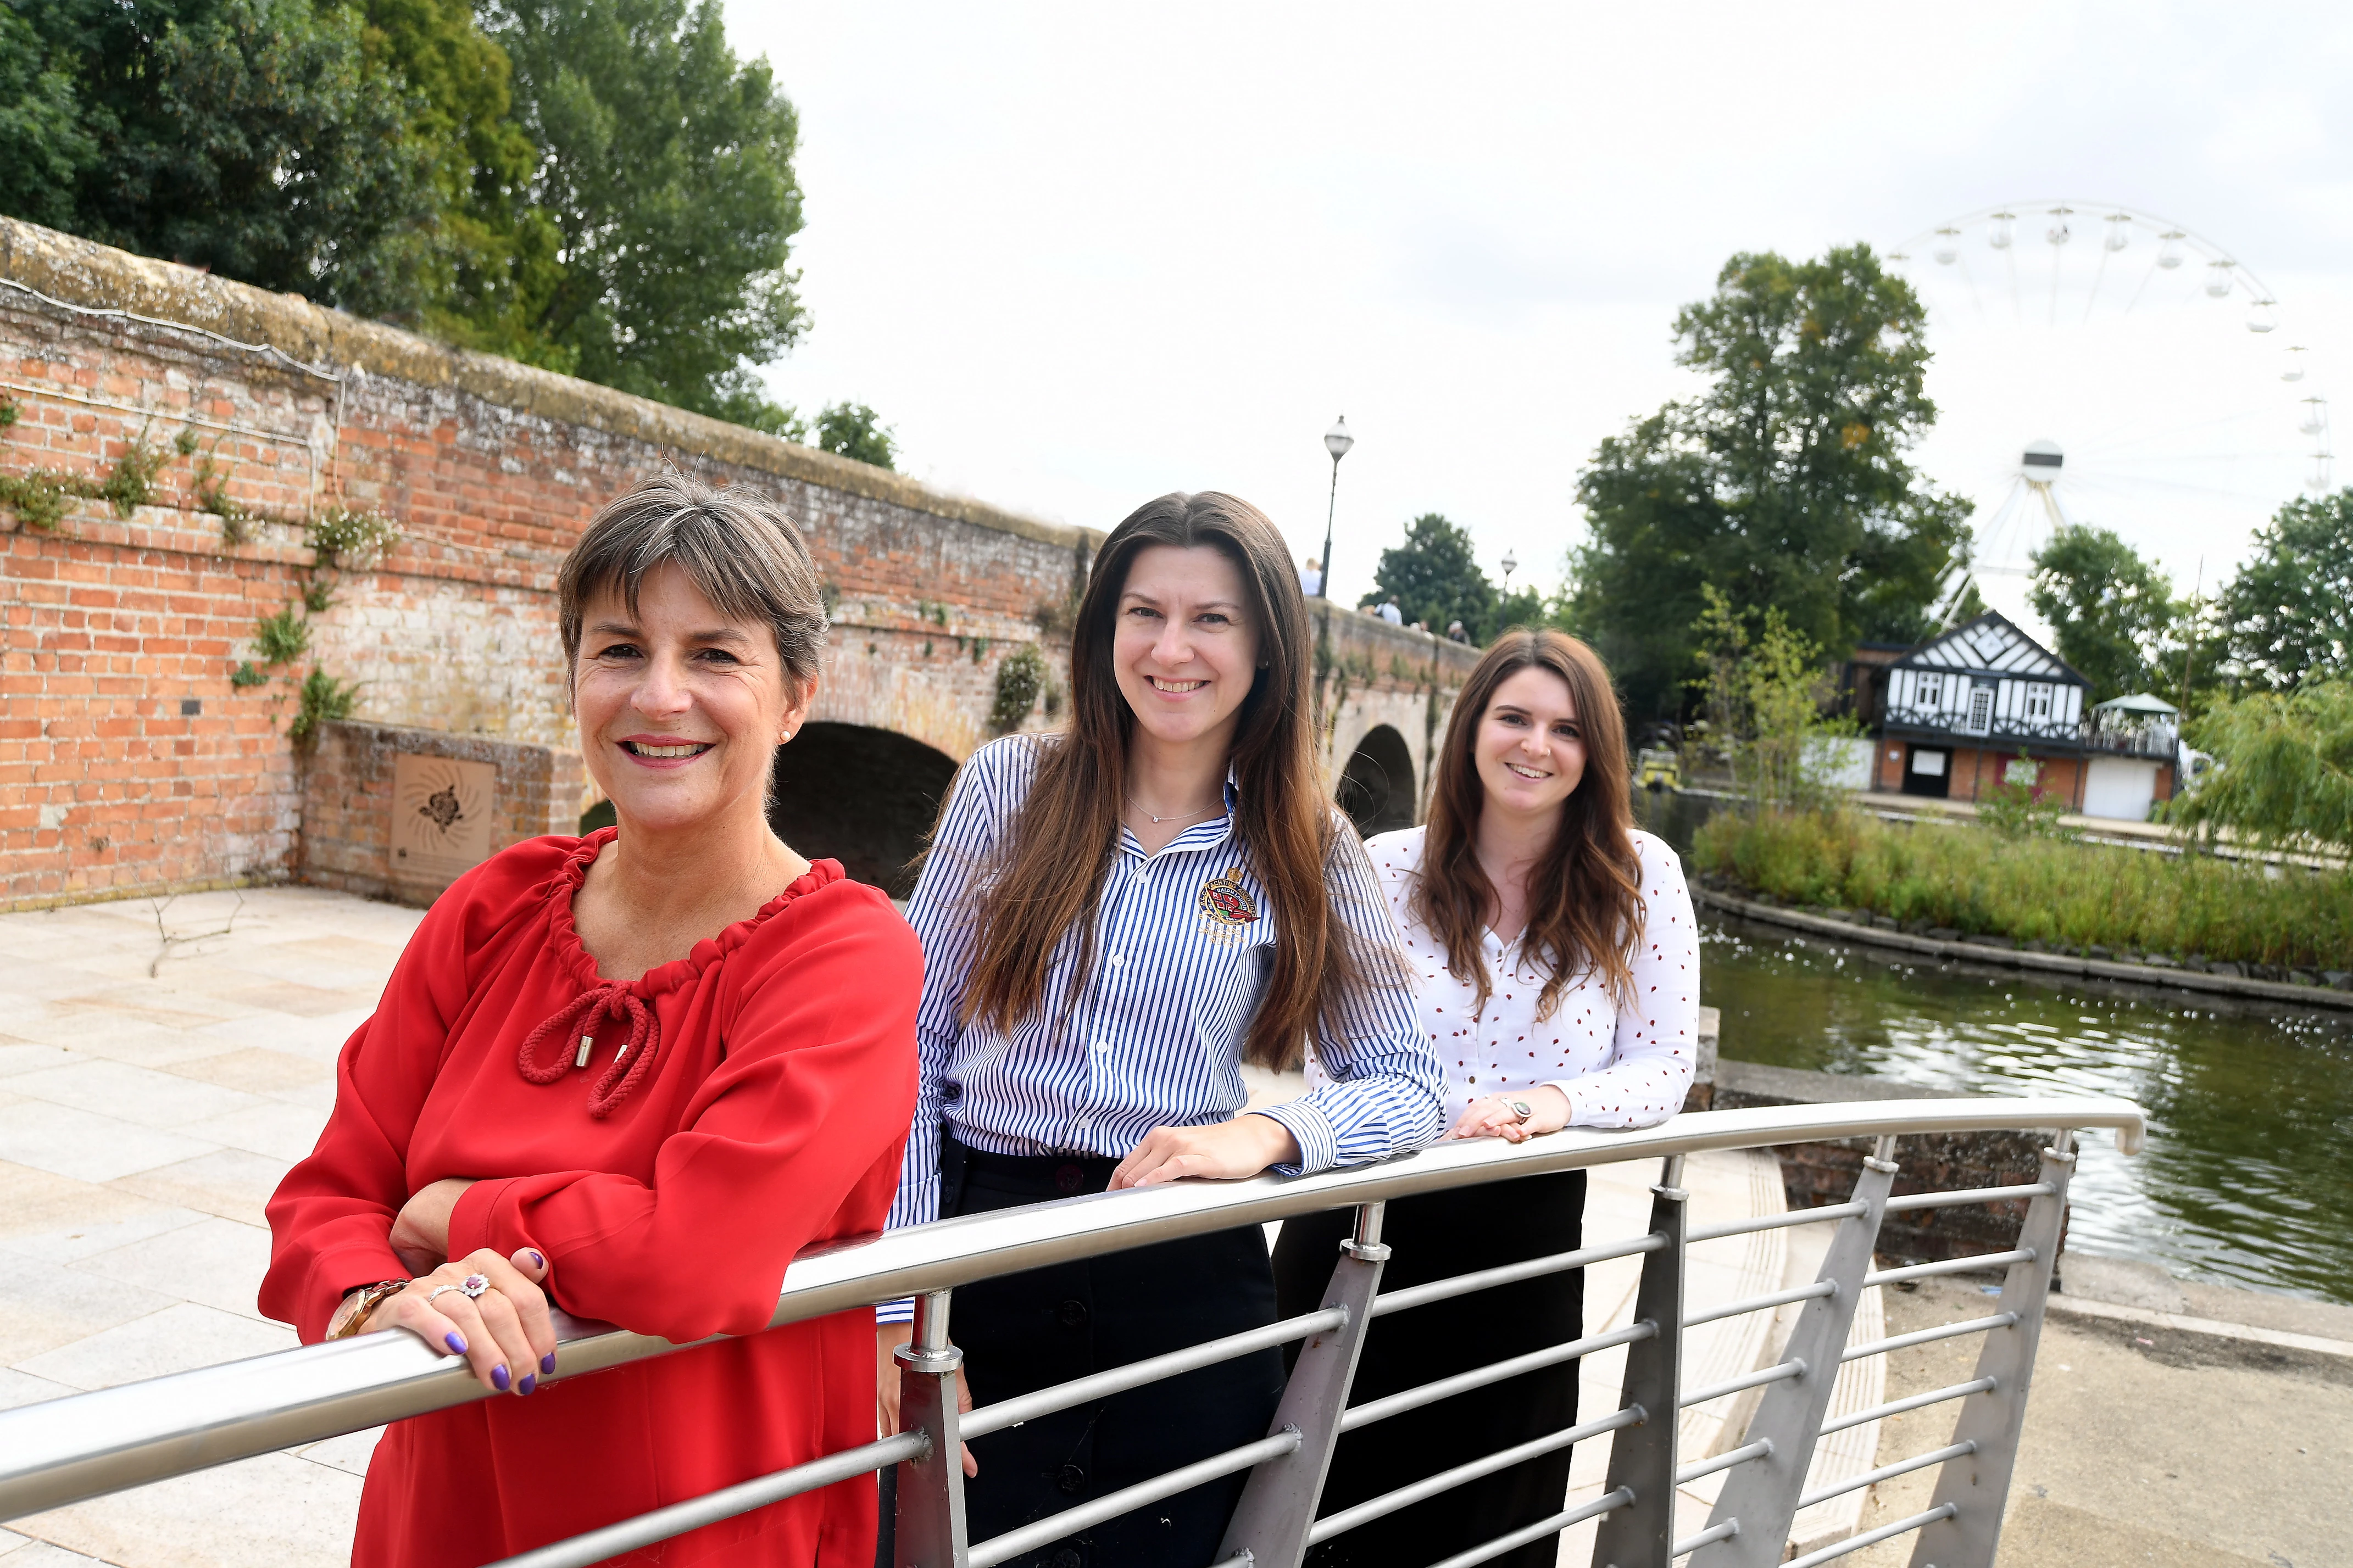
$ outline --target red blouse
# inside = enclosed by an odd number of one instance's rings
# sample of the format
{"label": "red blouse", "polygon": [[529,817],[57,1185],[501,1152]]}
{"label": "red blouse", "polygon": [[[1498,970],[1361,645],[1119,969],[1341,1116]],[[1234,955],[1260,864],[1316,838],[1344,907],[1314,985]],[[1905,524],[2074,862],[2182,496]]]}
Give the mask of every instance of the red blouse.
{"label": "red blouse", "polygon": [[[613,829],[583,838],[543,837],[507,849],[445,891],[409,941],[376,1011],[341,1052],[336,1106],[314,1153],[290,1172],[268,1207],[275,1244],[260,1309],[317,1342],[346,1290],[405,1272],[387,1244],[391,1222],[409,1194],[443,1177],[477,1177],[450,1218],[450,1255],[533,1247],[550,1259],[552,1297],[572,1314],[681,1342],[721,1332],[749,1336],[565,1380],[527,1395],[491,1398],[392,1424],[371,1460],[352,1558],[362,1568],[469,1568],[874,1438],[872,1314],[865,1309],[765,1331],[788,1260],[811,1243],[880,1230],[893,1194],[914,1097],[919,944],[883,895],[823,860],[752,917],[622,986],[652,1016],[654,1060],[601,1119],[588,1106],[631,1034],[631,1017],[604,1018],[589,1064],[542,1085],[522,1075],[517,1051],[534,1028],[605,984],[575,931],[571,900]],[[876,1485],[863,1477],[712,1525],[614,1562],[871,1568]]]}

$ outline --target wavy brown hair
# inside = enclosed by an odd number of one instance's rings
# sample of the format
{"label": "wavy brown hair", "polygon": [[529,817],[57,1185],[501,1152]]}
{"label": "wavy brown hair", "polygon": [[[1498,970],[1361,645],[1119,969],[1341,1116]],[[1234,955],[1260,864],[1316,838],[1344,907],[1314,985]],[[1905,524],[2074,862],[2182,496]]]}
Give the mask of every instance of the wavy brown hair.
{"label": "wavy brown hair", "polygon": [[1071,721],[1067,732],[1043,741],[1030,791],[979,886],[976,954],[964,1012],[1007,1030],[1042,1005],[1051,958],[1073,925],[1083,934],[1076,982],[1082,984],[1095,964],[1095,911],[1118,839],[1134,717],[1117,684],[1113,657],[1117,606],[1136,554],[1152,545],[1216,549],[1239,568],[1262,664],[1243,703],[1231,756],[1238,796],[1234,825],[1251,868],[1266,890],[1277,934],[1272,973],[1245,1043],[1244,1060],[1281,1070],[1298,1066],[1310,1028],[1368,973],[1386,968],[1401,985],[1406,978],[1397,957],[1364,952],[1331,911],[1325,869],[1337,829],[1315,755],[1311,682],[1313,648],[1304,603],[1284,540],[1260,510],[1229,494],[1173,492],[1147,503],[1117,525],[1098,552],[1074,621],[1071,670]]}
{"label": "wavy brown hair", "polygon": [[1486,652],[1455,700],[1438,766],[1419,878],[1410,896],[1410,910],[1446,949],[1450,971],[1459,981],[1475,984],[1482,1009],[1491,989],[1479,954],[1498,897],[1476,855],[1477,830],[1485,798],[1474,755],[1474,739],[1500,685],[1524,669],[1541,668],[1559,677],[1568,689],[1587,753],[1581,780],[1565,802],[1552,847],[1529,876],[1529,918],[1520,941],[1520,961],[1546,973],[1536,1016],[1550,1016],[1566,984],[1582,974],[1596,973],[1620,1005],[1630,999],[1630,963],[1644,920],[1638,855],[1632,843],[1630,778],[1623,718],[1606,666],[1588,645],[1556,630],[1504,633]]}

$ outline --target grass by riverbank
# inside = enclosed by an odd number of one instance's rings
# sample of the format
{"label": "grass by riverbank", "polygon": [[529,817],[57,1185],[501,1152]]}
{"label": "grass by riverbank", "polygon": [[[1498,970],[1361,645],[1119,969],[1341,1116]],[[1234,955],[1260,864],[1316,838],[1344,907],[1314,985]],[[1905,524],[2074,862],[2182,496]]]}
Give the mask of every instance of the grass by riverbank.
{"label": "grass by riverbank", "polygon": [[1694,834],[1694,868],[1789,903],[1866,910],[1914,930],[1996,935],[2056,951],[2132,952],[2290,970],[2353,970],[2353,876],[2295,870],[2267,877],[2262,868],[2199,856],[2175,857],[2040,838],[2008,839],[1982,828],[1891,824],[1854,812],[1750,814],[1736,809],[1716,813]]}

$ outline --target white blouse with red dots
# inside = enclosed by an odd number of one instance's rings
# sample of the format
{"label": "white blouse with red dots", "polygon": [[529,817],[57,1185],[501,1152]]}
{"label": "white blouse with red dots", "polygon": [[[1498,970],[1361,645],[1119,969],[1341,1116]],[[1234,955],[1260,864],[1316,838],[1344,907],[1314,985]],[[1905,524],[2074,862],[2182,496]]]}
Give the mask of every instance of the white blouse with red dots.
{"label": "white blouse with red dots", "polygon": [[[1418,981],[1419,1023],[1449,1077],[1446,1115],[1450,1126],[1476,1098],[1550,1083],[1567,1096],[1572,1127],[1635,1128],[1658,1124],[1683,1109],[1698,1054],[1699,948],[1695,918],[1678,856],[1655,835],[1633,831],[1644,910],[1643,928],[1632,952],[1630,1004],[1621,1007],[1598,975],[1579,975],[1562,986],[1549,1016],[1536,1016],[1546,972],[1489,931],[1482,933],[1482,958],[1492,991],[1482,1009],[1474,985],[1454,978],[1442,943],[1413,915],[1409,897],[1421,870],[1425,829],[1419,827],[1375,837],[1366,846],[1395,915]],[[1324,1081],[1311,1059],[1310,1085]]]}

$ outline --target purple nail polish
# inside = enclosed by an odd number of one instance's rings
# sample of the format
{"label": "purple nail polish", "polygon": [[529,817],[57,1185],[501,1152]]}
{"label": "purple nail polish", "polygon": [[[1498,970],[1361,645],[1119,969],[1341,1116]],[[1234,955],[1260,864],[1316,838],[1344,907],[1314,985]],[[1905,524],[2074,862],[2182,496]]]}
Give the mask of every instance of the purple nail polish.
{"label": "purple nail polish", "polygon": [[536,1385],[536,1375],[526,1372],[517,1386],[517,1394],[526,1395],[533,1392]]}
{"label": "purple nail polish", "polygon": [[543,1268],[545,1265],[545,1260],[543,1255],[536,1249],[529,1249],[534,1267]]}
{"label": "purple nail polish", "polygon": [[451,1353],[460,1355],[466,1354],[467,1342],[459,1332],[453,1331],[445,1335],[445,1342]]}
{"label": "purple nail polish", "polygon": [[551,1352],[540,1358],[540,1371],[543,1375],[552,1375],[554,1369],[556,1357],[554,1352]]}
{"label": "purple nail polish", "polygon": [[507,1367],[503,1363],[492,1368],[491,1380],[494,1388],[502,1393],[510,1390],[511,1377]]}

